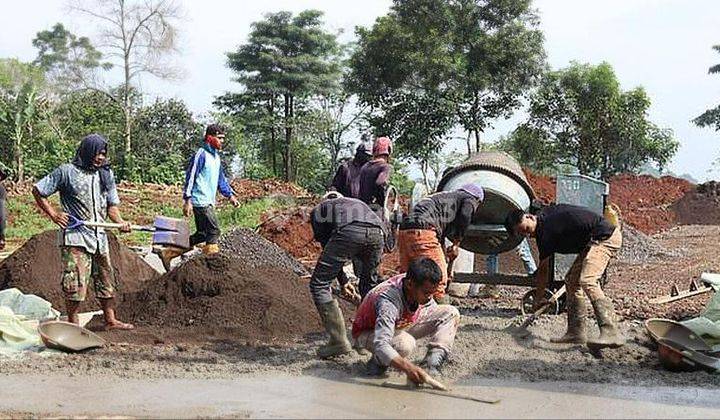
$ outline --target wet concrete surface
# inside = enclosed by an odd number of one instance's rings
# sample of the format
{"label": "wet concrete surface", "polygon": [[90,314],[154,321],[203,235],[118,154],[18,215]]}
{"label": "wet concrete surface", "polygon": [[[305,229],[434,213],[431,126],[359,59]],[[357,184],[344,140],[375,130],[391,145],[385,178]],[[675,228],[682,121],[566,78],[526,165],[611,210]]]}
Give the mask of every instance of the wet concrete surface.
{"label": "wet concrete surface", "polygon": [[[478,397],[500,398],[500,402],[492,405],[409,391],[377,387],[383,380],[356,379],[349,377],[334,380],[308,376],[260,376],[221,380],[162,379],[158,380],[124,379],[115,377],[73,378],[58,374],[47,375],[10,375],[0,378],[0,417],[31,413],[35,416],[121,416],[179,418],[212,417],[352,418],[517,418],[522,417],[545,418],[667,418],[672,417],[695,418],[716,418],[720,416],[720,404],[716,390],[695,388],[626,386],[573,383],[528,383],[478,379],[452,386],[455,392]],[[370,382],[376,386],[361,383]]]}

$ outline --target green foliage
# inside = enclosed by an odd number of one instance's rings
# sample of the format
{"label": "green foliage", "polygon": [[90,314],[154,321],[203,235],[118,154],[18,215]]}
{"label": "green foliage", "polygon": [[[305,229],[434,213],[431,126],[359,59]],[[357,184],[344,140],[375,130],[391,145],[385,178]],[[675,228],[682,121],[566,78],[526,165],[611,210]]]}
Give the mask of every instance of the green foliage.
{"label": "green foliage", "polygon": [[102,54],[95,48],[87,37],[79,37],[67,30],[62,23],[56,23],[51,30],[46,30],[37,33],[36,37],[32,42],[33,46],[38,49],[38,55],[33,63],[41,68],[53,82],[60,92],[67,92],[83,86],[92,79],[93,72],[100,68],[107,70],[113,66],[108,63],[102,63]]}
{"label": "green foliage", "polygon": [[47,100],[42,91],[44,83],[44,79],[42,73],[31,65],[14,59],[1,59],[0,64],[0,140],[1,138],[0,149],[2,156],[12,157],[11,167],[18,180],[24,180],[25,174],[25,157],[36,147],[39,127],[42,123],[44,110],[47,106]]}
{"label": "green foliage", "polygon": [[239,117],[253,134],[247,138],[256,143],[258,151],[275,175],[281,173],[285,180],[295,180],[300,165],[294,152],[302,150],[304,145],[297,145],[297,130],[302,120],[298,120],[298,111],[314,96],[329,94],[338,89],[341,72],[339,55],[340,51],[335,35],[323,30],[322,11],[306,10],[295,16],[289,12],[269,13],[263,20],[253,23],[248,42],[240,46],[237,51],[228,53],[228,65],[238,76],[236,80],[243,85],[243,93],[229,94],[219,98],[215,104]]}
{"label": "green foliage", "polygon": [[390,178],[390,184],[396,187],[398,191],[401,195],[410,196],[414,187],[415,182],[410,179],[408,175],[407,165],[400,160],[394,159],[391,163],[393,167],[393,171]]}
{"label": "green foliage", "polygon": [[173,99],[163,100],[157,99],[155,103],[140,110],[134,120],[132,139],[134,153],[128,163],[130,169],[126,179],[137,182],[147,182],[171,184],[181,183],[184,179],[184,172],[188,159],[197,148],[203,132],[203,127],[193,119],[192,114],[181,100]]}
{"label": "green foliage", "polygon": [[442,147],[448,134],[458,125],[476,137],[476,147],[480,147],[480,134],[498,117],[508,115],[519,106],[522,93],[532,85],[544,66],[543,36],[538,27],[538,19],[530,7],[530,0],[479,1],[475,0],[395,0],[388,15],[378,18],[371,29],[357,28],[358,48],[350,60],[351,72],[346,83],[350,91],[358,95],[361,103],[371,105],[373,112],[370,122],[376,127],[376,134],[388,134],[394,137],[402,155],[426,160]]}
{"label": "green foliage", "polygon": [[503,139],[502,145],[513,152],[521,161],[536,170],[546,170],[563,165],[572,165],[582,173],[607,179],[615,173],[636,171],[648,162],[653,162],[662,169],[677,151],[678,143],[669,129],[661,129],[648,120],[647,112],[651,101],[642,87],[623,92],[612,68],[607,62],[596,66],[575,64],[563,70],[551,72],[545,75],[538,89],[530,99],[529,120],[514,131],[509,138]]}
{"label": "green foliage", "polygon": [[[714,108],[708,110],[693,120],[695,124],[701,127],[710,127],[716,130],[716,131],[720,131],[720,104]],[[720,64],[716,64],[709,68],[709,74],[716,74],[720,73]],[[714,45],[713,49],[720,53],[720,45]]]}

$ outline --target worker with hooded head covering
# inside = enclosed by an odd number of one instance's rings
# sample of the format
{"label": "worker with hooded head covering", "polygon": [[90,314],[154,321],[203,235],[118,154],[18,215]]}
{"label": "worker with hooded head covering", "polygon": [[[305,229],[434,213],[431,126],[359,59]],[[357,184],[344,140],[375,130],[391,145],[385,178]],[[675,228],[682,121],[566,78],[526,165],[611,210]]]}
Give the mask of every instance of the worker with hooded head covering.
{"label": "worker with hooded head covering", "polygon": [[345,197],[355,198],[359,198],[360,183],[359,178],[362,167],[372,159],[372,145],[370,144],[368,135],[364,135],[361,140],[356,149],[355,156],[350,160],[348,160],[339,166],[329,188],[330,191],[336,191],[340,193]]}
{"label": "worker with hooded head covering", "polygon": [[[483,189],[479,185],[473,184],[467,184],[454,191],[445,191],[436,193],[424,198],[417,203],[399,226],[398,243],[400,258],[400,271],[405,273],[411,261],[421,257],[431,258],[442,270],[442,279],[434,297],[442,303],[448,300],[445,295],[448,284],[448,261],[452,261],[457,257],[459,250],[459,245],[472,221],[475,212],[483,201],[484,195]],[[452,245],[445,251],[442,245],[445,239],[451,240]]]}
{"label": "worker with hooded head covering", "polygon": [[[80,303],[86,299],[88,284],[92,281],[96,296],[101,303],[107,329],[133,329],[134,325],[118,321],[115,312],[115,297],[117,284],[110,258],[107,235],[102,228],[85,226],[69,227],[71,217],[81,221],[104,222],[106,218],[122,225],[121,231],[130,232],[130,224],[123,220],[119,211],[120,202],[114,177],[107,160],[108,143],[106,139],[98,134],[91,134],[82,139],[72,163],[61,165],[34,185],[33,194],[37,204],[44,213],[61,228],[59,241],[63,266],[61,284],[65,295],[69,322],[79,323],[78,315]],[[56,192],[60,194],[61,212],[54,208],[48,198]]]}

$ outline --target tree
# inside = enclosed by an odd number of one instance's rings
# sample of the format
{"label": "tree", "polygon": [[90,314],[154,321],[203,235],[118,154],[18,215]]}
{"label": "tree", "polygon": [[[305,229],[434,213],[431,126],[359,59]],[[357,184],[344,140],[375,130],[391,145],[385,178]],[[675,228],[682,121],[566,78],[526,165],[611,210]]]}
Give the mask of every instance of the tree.
{"label": "tree", "polygon": [[178,52],[177,26],[181,16],[181,7],[173,0],[73,0],[70,4],[72,10],[97,22],[101,27],[98,46],[107,58],[118,63],[122,69],[123,81],[119,90],[114,93],[107,89],[102,89],[122,110],[124,122],[123,133],[124,147],[121,161],[124,167],[132,152],[132,127],[134,112],[132,96],[132,90],[138,88],[137,79],[145,74],[164,79],[170,79],[178,76],[178,70],[171,61],[172,56]]}
{"label": "tree", "polygon": [[[281,150],[283,165],[282,172],[285,180],[293,180],[294,176],[293,150],[294,132],[297,122],[296,110],[308,97],[330,92],[338,87],[340,75],[340,66],[338,57],[339,49],[335,35],[323,30],[322,12],[315,10],[306,10],[294,16],[289,12],[280,12],[266,15],[265,19],[254,23],[247,43],[239,47],[237,51],[228,53],[228,66],[238,74],[237,81],[243,85],[242,99],[253,106],[255,112],[259,110],[259,105],[264,104],[273,148],[275,143],[275,121],[281,119],[284,138]],[[276,108],[281,106],[282,112],[281,118],[276,118]]]}
{"label": "tree", "polygon": [[51,30],[39,31],[32,43],[34,47],[38,49],[38,55],[33,63],[39,66],[45,72],[48,79],[54,86],[56,90],[62,93],[83,88],[89,83],[97,86],[96,71],[100,69],[109,70],[113,64],[101,62],[102,54],[95,48],[87,37],[79,37],[65,29],[64,24],[56,23]]}
{"label": "tree", "polygon": [[606,179],[617,173],[635,171],[650,161],[662,168],[674,155],[679,145],[670,129],[661,129],[648,120],[648,110],[651,103],[645,91],[640,87],[627,91],[622,91],[612,67],[606,63],[595,66],[575,63],[568,68],[547,73],[530,100],[528,120],[502,142],[509,149],[524,163],[536,170],[545,170],[563,165],[570,165],[577,168],[581,173]]}
{"label": "tree", "polygon": [[[720,131],[720,104],[714,108],[708,110],[693,120],[695,124],[701,127],[713,127],[716,131]],[[716,64],[709,68],[709,74],[716,74],[720,73],[720,64]],[[720,53],[720,45],[716,45],[711,48]]]}
{"label": "tree", "polygon": [[22,182],[25,178],[25,153],[32,145],[37,136],[36,127],[40,122],[42,117],[41,109],[47,102],[41,90],[44,79],[42,73],[31,64],[12,59],[2,59],[0,63],[0,137],[10,141],[0,144],[4,156],[13,156],[12,168],[18,181]]}
{"label": "tree", "polygon": [[481,134],[497,117],[508,116],[519,106],[522,95],[544,69],[543,35],[538,28],[538,18],[530,7],[530,0],[395,0],[389,14],[377,19],[372,29],[358,28],[359,47],[351,59],[351,74],[347,81],[348,88],[359,96],[361,102],[372,106],[373,114],[371,121],[378,131],[393,135],[401,149],[408,155],[423,160],[441,148],[449,132],[459,126],[475,139],[477,151],[481,146]]}
{"label": "tree", "polygon": [[182,182],[184,178],[184,171],[188,159],[199,146],[203,128],[200,123],[196,121],[184,102],[176,99],[161,100],[157,99],[152,105],[144,107],[138,111],[133,128],[133,136],[136,147],[131,164],[128,179],[138,182],[149,182],[171,184],[176,184]]}

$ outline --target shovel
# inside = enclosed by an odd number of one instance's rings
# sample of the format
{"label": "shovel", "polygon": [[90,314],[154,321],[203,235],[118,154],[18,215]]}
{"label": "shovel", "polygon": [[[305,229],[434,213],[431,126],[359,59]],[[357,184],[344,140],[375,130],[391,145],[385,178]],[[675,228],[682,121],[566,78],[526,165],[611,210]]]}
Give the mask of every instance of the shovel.
{"label": "shovel", "polygon": [[525,321],[519,326],[512,325],[512,324],[504,329],[511,334],[521,338],[527,337],[530,333],[527,329],[533,322],[561,297],[566,293],[566,286],[564,285],[554,293],[547,302],[527,317]]}
{"label": "shovel", "polygon": [[[189,227],[186,221],[162,216],[156,216],[152,225],[147,226],[131,225],[131,230],[153,233],[152,243],[155,245],[171,245],[186,249],[190,249],[189,231]],[[69,214],[69,221],[67,229],[76,229],[83,226],[91,228],[95,227],[111,229],[118,229],[122,227],[122,224],[116,223],[94,222],[81,220]]]}

